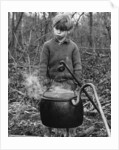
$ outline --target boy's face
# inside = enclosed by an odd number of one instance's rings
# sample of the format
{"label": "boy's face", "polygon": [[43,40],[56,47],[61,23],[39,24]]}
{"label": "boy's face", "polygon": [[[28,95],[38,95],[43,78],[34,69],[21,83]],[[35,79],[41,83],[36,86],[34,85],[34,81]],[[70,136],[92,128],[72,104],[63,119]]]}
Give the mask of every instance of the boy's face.
{"label": "boy's face", "polygon": [[62,31],[55,28],[54,29],[54,35],[59,39],[57,40],[61,40],[67,36],[68,32],[69,31]]}

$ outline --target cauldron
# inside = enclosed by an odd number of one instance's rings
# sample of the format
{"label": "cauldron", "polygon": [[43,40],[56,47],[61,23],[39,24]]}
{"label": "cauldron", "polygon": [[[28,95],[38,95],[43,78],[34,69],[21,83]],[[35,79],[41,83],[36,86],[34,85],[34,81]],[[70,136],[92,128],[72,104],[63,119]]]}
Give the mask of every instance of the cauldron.
{"label": "cauldron", "polygon": [[70,93],[60,93],[48,92],[48,91],[42,96],[41,101],[39,104],[40,111],[42,123],[46,126],[54,128],[73,128],[78,126],[82,124],[83,120],[83,109],[82,100],[80,99],[77,100],[78,97],[72,92]]}

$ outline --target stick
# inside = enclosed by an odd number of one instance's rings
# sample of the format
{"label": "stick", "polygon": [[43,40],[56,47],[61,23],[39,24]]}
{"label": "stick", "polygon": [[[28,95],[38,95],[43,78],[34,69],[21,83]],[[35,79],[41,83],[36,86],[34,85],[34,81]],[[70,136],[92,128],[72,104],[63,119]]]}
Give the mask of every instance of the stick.
{"label": "stick", "polygon": [[15,92],[19,92],[18,93],[24,96],[26,96],[26,94],[22,92],[17,90],[18,89],[13,89],[13,88],[11,89]]}
{"label": "stick", "polygon": [[78,137],[83,137],[88,136],[95,130],[94,126],[92,126],[90,127],[84,131],[82,131],[84,132],[78,135],[75,136]]}
{"label": "stick", "polygon": [[111,135],[109,127],[107,123],[107,121],[103,112],[99,99],[95,88],[93,84],[91,83],[89,83],[85,85],[81,88],[80,94],[84,88],[88,86],[92,87],[92,88],[94,92],[95,97],[98,104],[99,109],[98,109],[100,114],[101,114],[102,119],[104,123],[108,136],[110,137]]}

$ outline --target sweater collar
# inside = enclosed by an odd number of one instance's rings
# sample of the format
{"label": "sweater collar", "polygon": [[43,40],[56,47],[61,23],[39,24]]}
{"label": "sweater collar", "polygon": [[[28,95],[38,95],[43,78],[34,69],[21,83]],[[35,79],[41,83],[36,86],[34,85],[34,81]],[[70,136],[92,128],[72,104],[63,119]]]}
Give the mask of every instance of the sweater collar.
{"label": "sweater collar", "polygon": [[55,37],[52,39],[59,44],[61,45],[62,44],[67,44],[71,41],[70,40],[69,38],[66,38],[63,42],[59,43],[61,42]]}

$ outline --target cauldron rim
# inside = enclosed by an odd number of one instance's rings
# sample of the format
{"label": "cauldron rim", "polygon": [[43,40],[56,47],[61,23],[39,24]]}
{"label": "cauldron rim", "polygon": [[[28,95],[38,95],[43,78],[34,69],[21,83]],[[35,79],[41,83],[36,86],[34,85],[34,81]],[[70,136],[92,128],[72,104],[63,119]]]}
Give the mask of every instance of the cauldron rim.
{"label": "cauldron rim", "polygon": [[43,95],[42,97],[41,95],[41,99],[44,100],[56,102],[65,102],[69,101],[73,99],[76,99],[77,97],[78,96],[73,96],[67,99],[65,98],[63,99],[59,97],[60,98],[56,97],[48,97]]}
{"label": "cauldron rim", "polygon": [[50,91],[45,91],[41,97],[43,99],[53,101],[61,101],[61,102],[65,101],[69,101],[76,98],[77,96],[74,92],[74,91],[69,92],[71,93],[67,92],[69,93],[65,92],[64,93],[56,92],[57,93]]}

